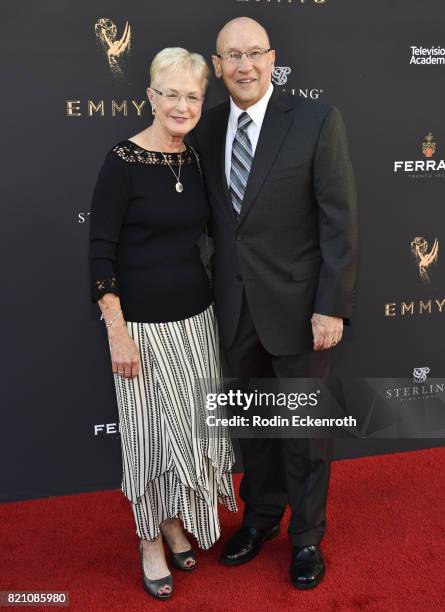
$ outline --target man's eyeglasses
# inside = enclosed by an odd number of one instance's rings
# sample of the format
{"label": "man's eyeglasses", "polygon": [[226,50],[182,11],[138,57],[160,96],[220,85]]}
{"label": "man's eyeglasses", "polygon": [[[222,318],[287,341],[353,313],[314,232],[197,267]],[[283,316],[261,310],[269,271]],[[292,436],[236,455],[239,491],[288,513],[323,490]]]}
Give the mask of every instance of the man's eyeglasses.
{"label": "man's eyeglasses", "polygon": [[237,64],[241,62],[243,55],[244,55],[253,63],[259,62],[265,55],[271,51],[271,49],[256,48],[251,50],[243,52],[234,50],[224,52],[220,54],[216,54],[219,59],[226,61],[229,63]]}
{"label": "man's eyeglasses", "polygon": [[175,104],[180,102],[181,98],[185,97],[184,98],[188,106],[196,106],[202,103],[203,97],[192,95],[187,95],[179,94],[169,91],[161,92],[160,90],[150,87],[153,91],[162,96],[168,101]]}

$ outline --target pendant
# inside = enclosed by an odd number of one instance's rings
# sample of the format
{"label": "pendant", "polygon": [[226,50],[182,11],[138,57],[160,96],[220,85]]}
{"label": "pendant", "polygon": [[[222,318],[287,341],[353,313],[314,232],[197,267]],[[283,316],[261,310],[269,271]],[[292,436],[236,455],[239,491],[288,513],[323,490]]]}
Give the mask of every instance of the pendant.
{"label": "pendant", "polygon": [[176,190],[178,193],[182,193],[183,189],[183,187],[182,183],[178,181],[176,184]]}

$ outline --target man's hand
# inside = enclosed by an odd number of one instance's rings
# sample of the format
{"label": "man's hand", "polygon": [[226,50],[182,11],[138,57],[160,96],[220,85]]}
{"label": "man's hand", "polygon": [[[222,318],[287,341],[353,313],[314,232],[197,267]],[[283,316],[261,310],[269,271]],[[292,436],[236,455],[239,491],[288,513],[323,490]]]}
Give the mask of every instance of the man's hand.
{"label": "man's hand", "polygon": [[314,342],[314,349],[315,351],[328,349],[333,347],[341,341],[343,330],[343,319],[338,317],[330,316],[314,313],[312,316],[311,320]]}

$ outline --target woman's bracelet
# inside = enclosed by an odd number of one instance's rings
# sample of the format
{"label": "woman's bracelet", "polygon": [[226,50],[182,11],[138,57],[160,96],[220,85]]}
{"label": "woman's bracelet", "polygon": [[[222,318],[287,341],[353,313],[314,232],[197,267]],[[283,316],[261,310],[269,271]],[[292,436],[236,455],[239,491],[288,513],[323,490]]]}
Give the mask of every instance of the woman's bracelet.
{"label": "woman's bracelet", "polygon": [[115,314],[109,322],[106,321],[104,317],[104,321],[107,328],[110,328],[117,317],[121,314],[122,314],[122,309]]}

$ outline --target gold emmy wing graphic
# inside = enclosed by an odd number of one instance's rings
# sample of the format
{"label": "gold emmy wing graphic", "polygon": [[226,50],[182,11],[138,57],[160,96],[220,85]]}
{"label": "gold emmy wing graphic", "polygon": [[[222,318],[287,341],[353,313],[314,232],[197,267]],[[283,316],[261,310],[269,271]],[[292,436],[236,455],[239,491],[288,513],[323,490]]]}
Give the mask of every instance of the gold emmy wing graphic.
{"label": "gold emmy wing graphic", "polygon": [[436,150],[436,142],[434,142],[434,138],[431,132],[425,137],[425,141],[422,144],[422,151],[425,156],[425,157],[430,158],[433,156]]}
{"label": "gold emmy wing graphic", "polygon": [[431,282],[429,275],[428,270],[432,264],[438,262],[439,244],[437,238],[436,238],[430,251],[428,251],[428,242],[422,237],[415,237],[411,243],[411,250],[418,264],[419,272],[422,282]]}
{"label": "gold emmy wing graphic", "polygon": [[117,40],[117,27],[109,18],[100,18],[95,25],[95,33],[97,38],[103,47],[107,55],[109,66],[113,74],[121,76],[124,74],[120,63],[125,53],[129,53],[131,42],[131,28],[128,22],[126,22],[123,34],[121,38]]}

